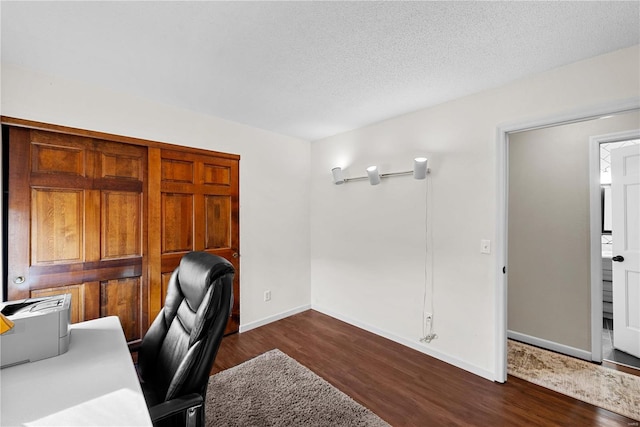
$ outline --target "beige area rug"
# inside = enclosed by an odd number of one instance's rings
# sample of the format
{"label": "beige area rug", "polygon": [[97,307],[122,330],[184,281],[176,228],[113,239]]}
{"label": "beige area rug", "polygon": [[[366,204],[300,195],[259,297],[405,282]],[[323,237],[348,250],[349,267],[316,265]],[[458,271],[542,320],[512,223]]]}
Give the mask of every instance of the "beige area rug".
{"label": "beige area rug", "polygon": [[317,375],[276,348],[242,364],[219,373],[211,377],[209,381],[205,409],[206,427],[221,426],[372,426],[389,427],[386,422]]}
{"label": "beige area rug", "polygon": [[640,377],[600,366],[592,363],[535,347],[515,341],[508,340],[508,374],[600,407],[636,420],[640,420]]}

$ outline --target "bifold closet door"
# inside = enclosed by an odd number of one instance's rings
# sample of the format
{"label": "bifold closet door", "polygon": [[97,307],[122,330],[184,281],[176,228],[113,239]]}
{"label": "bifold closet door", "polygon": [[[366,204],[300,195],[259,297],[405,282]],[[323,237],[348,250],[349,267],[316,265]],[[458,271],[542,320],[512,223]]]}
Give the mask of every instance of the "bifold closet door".
{"label": "bifold closet door", "polygon": [[141,339],[148,323],[145,247],[145,209],[147,161],[147,148],[138,146],[72,135],[15,127],[9,128],[8,263],[8,300],[72,293],[72,321],[76,322],[111,315],[119,316],[129,343]]}
{"label": "bifold closet door", "polygon": [[[160,198],[154,199],[150,208],[149,236],[151,273],[151,316],[158,312],[164,300],[169,279],[184,254],[190,251],[205,251],[225,258],[233,264],[236,270],[234,282],[234,303],[231,317],[225,334],[239,331],[239,282],[240,278],[239,251],[239,162],[237,156],[211,155],[183,151],[149,148],[150,186],[155,193],[159,188]],[[159,265],[159,271],[153,270]]]}

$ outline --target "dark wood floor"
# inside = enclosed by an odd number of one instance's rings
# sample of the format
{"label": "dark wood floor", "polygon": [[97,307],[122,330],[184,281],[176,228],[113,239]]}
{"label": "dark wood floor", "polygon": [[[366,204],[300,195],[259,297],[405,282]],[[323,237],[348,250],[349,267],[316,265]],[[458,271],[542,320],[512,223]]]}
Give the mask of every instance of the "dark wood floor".
{"label": "dark wood floor", "polygon": [[250,331],[225,337],[221,345],[212,373],[232,367],[271,349],[278,348],[372,411],[393,426],[614,426],[618,427],[638,425],[635,421],[510,376],[505,384],[492,382],[457,368],[419,352],[312,310],[304,312]]}

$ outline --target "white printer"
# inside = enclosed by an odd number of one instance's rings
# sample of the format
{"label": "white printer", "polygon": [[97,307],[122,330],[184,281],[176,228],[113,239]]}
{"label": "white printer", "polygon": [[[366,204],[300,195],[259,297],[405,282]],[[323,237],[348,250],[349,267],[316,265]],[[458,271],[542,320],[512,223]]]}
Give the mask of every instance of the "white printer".
{"label": "white printer", "polygon": [[0,304],[0,312],[14,323],[13,328],[0,335],[0,369],[22,363],[35,361],[63,354],[68,350],[70,338],[69,327],[71,294],[59,295],[5,302]]}

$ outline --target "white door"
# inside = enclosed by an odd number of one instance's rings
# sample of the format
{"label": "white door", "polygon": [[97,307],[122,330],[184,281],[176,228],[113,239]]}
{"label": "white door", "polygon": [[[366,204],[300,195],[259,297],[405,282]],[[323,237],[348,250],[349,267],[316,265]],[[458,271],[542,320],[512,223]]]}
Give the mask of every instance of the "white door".
{"label": "white door", "polygon": [[640,357],[640,145],[633,145],[612,150],[611,155],[613,224],[612,222],[613,258],[613,293],[614,347],[636,357]]}

